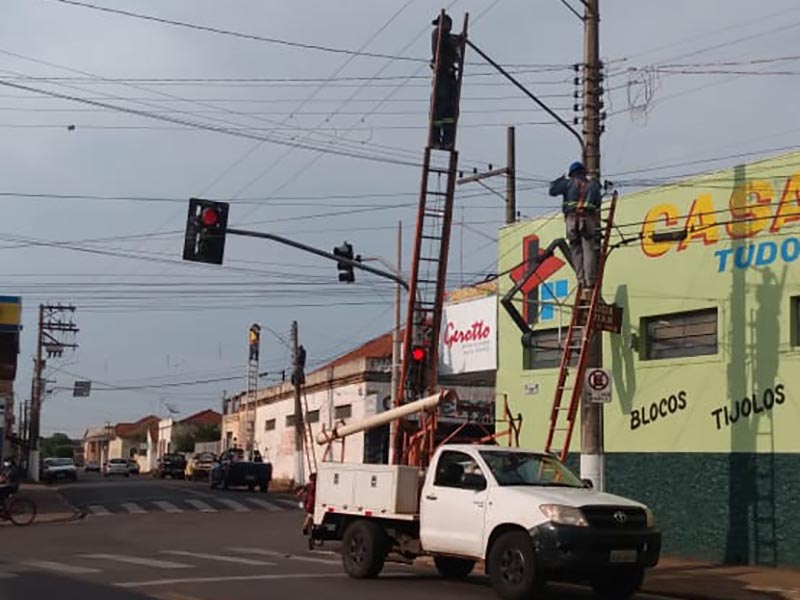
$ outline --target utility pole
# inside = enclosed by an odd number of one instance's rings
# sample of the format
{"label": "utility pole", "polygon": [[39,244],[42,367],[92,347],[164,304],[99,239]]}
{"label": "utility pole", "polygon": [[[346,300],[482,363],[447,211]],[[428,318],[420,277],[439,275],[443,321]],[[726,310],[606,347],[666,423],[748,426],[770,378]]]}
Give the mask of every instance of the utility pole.
{"label": "utility pole", "polygon": [[[391,381],[391,405],[393,409],[399,406],[399,399],[397,395],[400,374],[401,352],[401,338],[400,334],[401,316],[401,301],[402,287],[398,282],[395,287],[394,310],[394,325],[392,333],[392,358]],[[394,464],[395,442],[398,429],[397,421],[393,420],[390,424],[388,464]],[[398,274],[402,274],[402,221],[399,220],[397,234],[396,269]]]}
{"label": "utility pole", "polygon": [[495,194],[499,195],[496,191],[484,184],[481,180],[501,175],[506,175],[505,214],[505,223],[508,224],[516,222],[516,189],[515,166],[515,127],[508,127],[507,134],[507,164],[505,168],[493,169],[491,164],[488,170],[479,174],[476,169],[472,175],[462,176],[457,180],[458,185],[472,182],[476,182]]}
{"label": "utility pole", "polygon": [[76,348],[78,344],[65,342],[65,337],[77,333],[78,329],[72,319],[72,315],[75,311],[75,306],[56,305],[40,305],[36,353],[32,383],[28,445],[28,475],[34,481],[39,481],[39,446],[41,407],[46,385],[43,375],[45,364],[43,357],[43,352],[47,353],[48,358],[62,356],[65,348]]}
{"label": "utility pole", "polygon": [[[599,52],[599,0],[585,0],[584,23],[583,107],[583,128],[584,152],[583,161],[589,177],[601,182],[600,144],[601,126],[601,66]],[[590,403],[585,396],[582,400],[581,421],[581,454],[580,465],[581,477],[592,480],[595,488],[601,491],[605,489],[604,464],[603,403]],[[591,341],[588,367],[602,367],[602,334],[599,330],[594,333]],[[595,256],[599,261],[600,240],[596,238],[594,242],[596,249]]]}
{"label": "utility pole", "polygon": [[301,387],[304,381],[304,356],[305,352],[299,344],[298,335],[298,325],[296,321],[292,321],[291,333],[293,354],[293,366],[294,370],[292,380],[294,387],[294,420],[295,436],[294,477],[295,485],[304,485],[305,481],[303,458],[304,436],[303,414],[301,402]]}

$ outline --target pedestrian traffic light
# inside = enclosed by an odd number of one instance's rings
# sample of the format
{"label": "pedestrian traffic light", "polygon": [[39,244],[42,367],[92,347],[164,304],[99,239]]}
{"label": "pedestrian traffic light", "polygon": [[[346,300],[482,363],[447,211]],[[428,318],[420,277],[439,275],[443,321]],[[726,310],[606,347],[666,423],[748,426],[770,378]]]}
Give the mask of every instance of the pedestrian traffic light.
{"label": "pedestrian traffic light", "polygon": [[189,205],[183,254],[183,260],[221,265],[223,261],[224,249],[229,207],[229,203],[192,198]]}
{"label": "pedestrian traffic light", "polygon": [[426,350],[422,347],[413,347],[411,351],[411,357],[414,362],[420,363],[424,361],[426,354]]}
{"label": "pedestrian traffic light", "polygon": [[[340,272],[339,275],[339,281],[342,282],[351,283],[355,281],[354,271],[352,265],[344,262],[338,262],[337,267]],[[336,247],[334,248],[333,253],[335,256],[344,258],[353,261],[353,249],[351,244],[344,242],[342,246]]]}

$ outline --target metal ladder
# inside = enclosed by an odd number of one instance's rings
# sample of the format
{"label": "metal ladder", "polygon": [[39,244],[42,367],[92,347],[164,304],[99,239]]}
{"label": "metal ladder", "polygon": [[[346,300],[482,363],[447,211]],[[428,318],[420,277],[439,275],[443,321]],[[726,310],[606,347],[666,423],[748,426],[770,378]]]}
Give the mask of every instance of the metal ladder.
{"label": "metal ladder", "polygon": [[255,426],[258,384],[259,379],[258,374],[259,363],[257,359],[249,359],[247,373],[247,392],[245,408],[245,451],[248,455],[248,459],[252,459],[253,452],[256,448],[255,439]]}
{"label": "metal ladder", "polygon": [[[406,325],[403,338],[402,367],[399,378],[397,400],[399,404],[414,401],[426,394],[435,392],[437,386],[438,344],[441,324],[443,299],[445,290],[455,188],[459,153],[455,149],[455,134],[457,127],[463,70],[465,45],[468,17],[465,15],[455,91],[453,122],[453,144],[451,149],[434,148],[434,129],[442,38],[441,18],[429,114],[429,129],[427,145],[424,151],[420,194],[413,254],[410,273]],[[407,443],[412,429],[407,421],[401,421],[395,444],[395,460],[403,461],[408,458]]]}
{"label": "metal ladder", "polygon": [[306,462],[310,473],[317,473],[317,463],[315,451],[315,442],[312,430],[312,426],[307,417],[309,413],[307,398],[305,387],[302,388],[303,403],[303,410],[304,414],[303,418],[304,442],[304,448],[306,456]]}
{"label": "metal ladder", "polygon": [[[572,313],[561,356],[559,371],[550,417],[550,422],[545,447],[545,452],[557,454],[562,462],[567,458],[582,394],[586,369],[591,349],[592,338],[595,333],[595,319],[597,306],[602,301],[601,296],[604,269],[608,251],[610,236],[616,205],[617,193],[613,192],[606,216],[603,220],[602,237],[595,284],[591,291],[591,296],[588,302],[582,299],[583,288],[578,285]],[[568,392],[570,402],[565,406],[562,401]],[[577,364],[572,368],[573,357],[577,354]]]}

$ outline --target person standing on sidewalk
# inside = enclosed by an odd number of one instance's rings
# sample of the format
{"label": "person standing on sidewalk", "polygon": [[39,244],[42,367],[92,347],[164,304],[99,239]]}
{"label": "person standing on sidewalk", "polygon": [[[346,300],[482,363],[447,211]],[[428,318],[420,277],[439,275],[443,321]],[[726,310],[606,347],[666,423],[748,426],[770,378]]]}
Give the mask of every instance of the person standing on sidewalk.
{"label": "person standing on sidewalk", "polygon": [[316,473],[311,473],[309,477],[309,483],[301,489],[298,495],[303,496],[303,508],[305,513],[305,517],[303,525],[303,535],[307,535],[311,532],[311,528],[313,523],[313,517],[315,504],[316,488]]}
{"label": "person standing on sidewalk", "polygon": [[601,202],[601,191],[598,181],[587,179],[585,166],[580,162],[573,162],[570,166],[566,177],[562,176],[551,182],[549,192],[550,196],[562,196],[562,210],[565,216],[566,236],[570,246],[572,263],[577,275],[578,282],[582,289],[582,300],[589,300],[596,281],[597,256],[596,241],[599,230],[599,213]]}

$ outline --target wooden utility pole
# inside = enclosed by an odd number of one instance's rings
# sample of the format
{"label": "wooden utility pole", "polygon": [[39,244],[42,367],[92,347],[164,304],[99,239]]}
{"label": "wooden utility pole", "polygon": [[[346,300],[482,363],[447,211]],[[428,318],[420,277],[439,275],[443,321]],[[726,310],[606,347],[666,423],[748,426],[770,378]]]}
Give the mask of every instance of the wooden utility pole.
{"label": "wooden utility pole", "polygon": [[[584,16],[583,112],[584,165],[590,178],[601,182],[600,144],[601,124],[601,66],[599,52],[599,0],[586,0]],[[604,487],[603,404],[587,402],[585,395],[582,402],[581,419],[581,477],[592,480],[595,488],[602,491]],[[591,341],[587,367],[602,367],[602,333],[596,330]],[[595,239],[596,250],[595,255],[599,261],[600,239]]]}
{"label": "wooden utility pole", "polygon": [[299,345],[298,334],[298,325],[296,321],[293,321],[291,331],[293,358],[293,373],[292,380],[294,387],[294,424],[295,434],[294,465],[294,481],[295,485],[304,485],[305,481],[303,457],[304,457],[304,432],[303,413],[301,399],[301,390],[304,379],[304,359],[300,354],[304,352]]}
{"label": "wooden utility pole", "polygon": [[[395,408],[399,406],[398,388],[400,375],[402,346],[402,340],[400,332],[401,320],[401,309],[402,287],[398,282],[395,289],[394,308],[394,324],[392,334],[391,400],[391,407]],[[394,420],[390,423],[388,464],[394,464],[394,455],[397,447],[396,440],[398,433],[398,422]],[[398,275],[402,274],[402,221],[398,222],[396,257],[396,269]]]}

